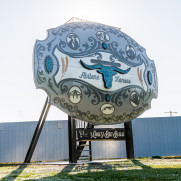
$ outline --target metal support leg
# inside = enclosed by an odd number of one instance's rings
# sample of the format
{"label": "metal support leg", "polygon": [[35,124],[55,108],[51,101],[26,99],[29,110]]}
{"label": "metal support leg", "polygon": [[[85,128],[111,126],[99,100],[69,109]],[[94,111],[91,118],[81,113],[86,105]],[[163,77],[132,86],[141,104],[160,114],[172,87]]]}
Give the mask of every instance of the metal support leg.
{"label": "metal support leg", "polygon": [[72,163],[77,163],[77,157],[76,142],[76,130],[75,119],[70,116],[68,116],[68,121],[69,137],[69,162]]}
{"label": "metal support leg", "polygon": [[134,148],[133,139],[132,126],[132,122],[130,121],[125,123],[124,124],[125,128],[126,140],[126,148],[127,158],[129,159],[133,159],[134,157]]}
{"label": "metal support leg", "polygon": [[24,163],[30,163],[32,156],[36,147],[37,143],[39,139],[39,137],[41,133],[43,127],[51,105],[50,104],[48,101],[48,96],[46,100],[41,114],[37,125],[32,139],[28,150],[25,158]]}
{"label": "metal support leg", "polygon": [[89,143],[89,161],[92,161],[92,144],[90,140]]}

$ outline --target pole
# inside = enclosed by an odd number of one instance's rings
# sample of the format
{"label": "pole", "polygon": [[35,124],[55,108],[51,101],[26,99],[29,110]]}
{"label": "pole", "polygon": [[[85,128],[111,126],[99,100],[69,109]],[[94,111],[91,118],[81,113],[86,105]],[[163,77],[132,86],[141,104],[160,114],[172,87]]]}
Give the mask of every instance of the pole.
{"label": "pole", "polygon": [[163,112],[165,113],[169,113],[170,115],[171,118],[172,116],[172,114],[175,113],[176,114],[178,112],[174,112],[171,111],[167,112]]}
{"label": "pole", "polygon": [[75,119],[73,117],[69,116],[68,117],[68,123],[69,139],[69,162],[72,163],[77,163],[77,157],[76,142],[76,130]]}
{"label": "pole", "polygon": [[28,150],[25,158],[24,163],[30,163],[31,159],[35,149],[41,133],[43,127],[51,105],[50,105],[48,97],[47,98],[46,100],[40,116],[39,120],[37,125],[32,139]]}
{"label": "pole", "polygon": [[125,123],[124,123],[126,138],[126,148],[127,158],[129,159],[133,159],[134,157],[134,148],[133,139],[132,126],[132,122],[130,121]]}

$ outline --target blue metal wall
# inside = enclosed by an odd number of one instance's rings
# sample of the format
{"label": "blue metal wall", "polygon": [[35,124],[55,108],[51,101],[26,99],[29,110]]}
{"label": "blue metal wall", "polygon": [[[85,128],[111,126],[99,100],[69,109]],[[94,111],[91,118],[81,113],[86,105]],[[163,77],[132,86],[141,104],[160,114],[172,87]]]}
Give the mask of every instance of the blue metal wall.
{"label": "blue metal wall", "polygon": [[[181,117],[161,117],[159,118],[138,118],[132,121],[133,130],[133,134],[135,157],[140,157],[181,155]],[[36,126],[37,122],[13,122],[9,123],[0,123],[0,163],[11,162],[23,162],[32,137]],[[67,160],[69,156],[68,149],[68,121],[46,121],[39,140],[33,156],[32,161],[44,161],[63,160]],[[93,154],[93,159],[125,158],[126,158],[126,154],[125,141],[105,141],[101,142],[95,141],[97,142],[92,142]],[[123,123],[118,125],[108,126],[97,126],[100,127],[123,127]]]}
{"label": "blue metal wall", "polygon": [[[117,158],[126,158],[126,148],[125,141],[93,141],[92,144],[92,149],[93,159],[100,159]],[[119,124],[115,125],[103,125],[97,126],[94,128],[124,128],[124,124]]]}
{"label": "blue metal wall", "polygon": [[[23,162],[29,146],[36,126],[37,122],[19,122],[11,123],[13,122],[9,123],[1,123],[0,138],[0,163],[9,162]],[[32,161],[41,161],[48,160],[46,161],[55,160],[61,160],[68,159],[69,155],[68,148],[68,126],[67,121],[61,121],[63,127],[62,128],[58,128],[58,121],[46,121],[41,134],[38,142],[34,154],[32,158]]]}
{"label": "blue metal wall", "polygon": [[181,155],[181,117],[160,117],[158,118],[138,118],[132,121],[133,133],[134,145],[135,157],[140,157],[161,156],[176,156]]}

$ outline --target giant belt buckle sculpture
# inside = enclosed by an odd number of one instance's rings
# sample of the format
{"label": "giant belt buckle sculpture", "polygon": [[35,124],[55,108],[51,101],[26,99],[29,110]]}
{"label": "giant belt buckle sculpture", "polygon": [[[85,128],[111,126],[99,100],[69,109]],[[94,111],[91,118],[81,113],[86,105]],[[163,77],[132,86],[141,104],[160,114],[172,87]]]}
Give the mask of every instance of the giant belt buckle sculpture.
{"label": "giant belt buckle sculpture", "polygon": [[71,116],[81,120],[89,122],[93,124],[113,124],[125,122],[135,118],[151,107],[150,105],[153,98],[157,98],[158,91],[156,70],[154,62],[147,57],[144,48],[127,35],[118,29],[113,27],[101,24],[89,22],[78,22],[74,23],[69,23],[53,29],[48,30],[48,35],[46,39],[41,41],[37,40],[35,44],[34,53],[34,80],[37,88],[45,90],[49,97],[49,102]]}

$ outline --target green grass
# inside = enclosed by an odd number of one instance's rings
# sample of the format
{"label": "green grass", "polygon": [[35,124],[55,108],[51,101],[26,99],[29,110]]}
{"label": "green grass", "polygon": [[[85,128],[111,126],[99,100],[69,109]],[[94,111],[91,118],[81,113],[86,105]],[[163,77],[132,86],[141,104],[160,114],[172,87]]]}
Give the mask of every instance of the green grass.
{"label": "green grass", "polygon": [[0,164],[0,180],[34,180],[78,180],[76,181],[85,180],[90,180],[90,181],[94,180],[98,181],[99,180],[131,180],[149,180],[153,181],[162,180],[181,180],[181,158],[171,157],[167,158],[146,158],[131,160],[127,160],[127,159],[115,162],[102,163],[92,164],[87,164],[85,163],[81,165],[37,165],[33,164],[29,165],[4,164]]}

